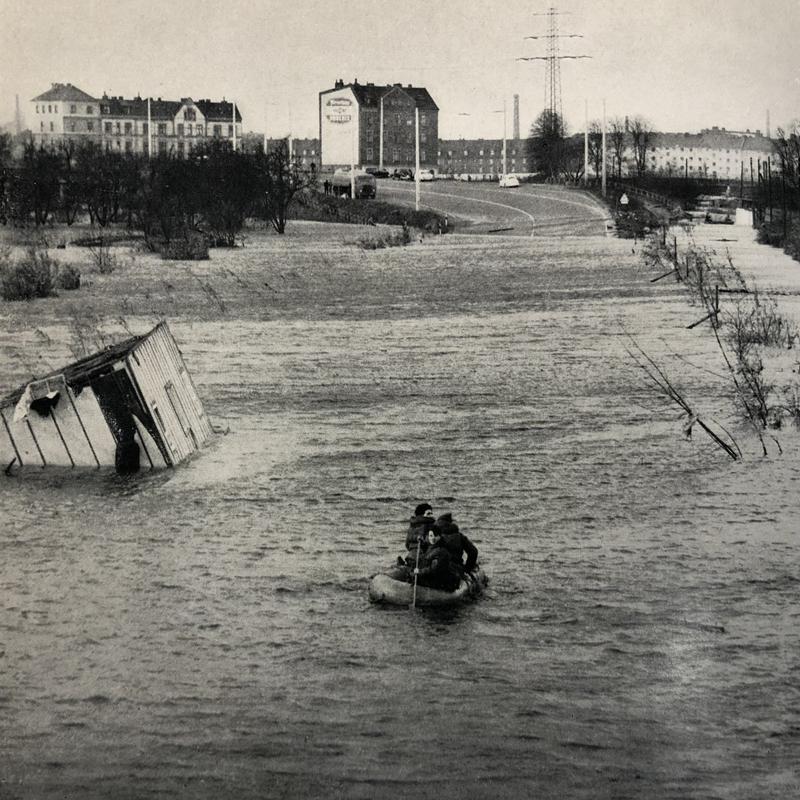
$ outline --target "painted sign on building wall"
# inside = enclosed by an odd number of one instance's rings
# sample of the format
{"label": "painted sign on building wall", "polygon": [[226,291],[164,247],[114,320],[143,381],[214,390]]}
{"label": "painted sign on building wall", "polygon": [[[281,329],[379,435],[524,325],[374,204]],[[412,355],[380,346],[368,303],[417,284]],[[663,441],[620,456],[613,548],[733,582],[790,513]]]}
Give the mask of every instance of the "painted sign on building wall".
{"label": "painted sign on building wall", "polygon": [[337,91],[326,93],[320,96],[321,148],[321,164],[326,165],[349,165],[353,161],[358,165],[358,106],[354,93],[347,87]]}

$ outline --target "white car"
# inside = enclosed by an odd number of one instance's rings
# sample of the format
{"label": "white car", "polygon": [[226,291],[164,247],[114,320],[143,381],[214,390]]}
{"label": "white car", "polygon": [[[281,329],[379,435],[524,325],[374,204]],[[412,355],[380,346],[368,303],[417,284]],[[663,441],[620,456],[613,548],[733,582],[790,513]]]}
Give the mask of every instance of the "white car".
{"label": "white car", "polygon": [[435,179],[433,171],[429,169],[419,169],[419,181],[432,181]]}
{"label": "white car", "polygon": [[515,174],[509,174],[500,177],[499,183],[499,187],[504,188],[517,188],[521,185],[518,179]]}

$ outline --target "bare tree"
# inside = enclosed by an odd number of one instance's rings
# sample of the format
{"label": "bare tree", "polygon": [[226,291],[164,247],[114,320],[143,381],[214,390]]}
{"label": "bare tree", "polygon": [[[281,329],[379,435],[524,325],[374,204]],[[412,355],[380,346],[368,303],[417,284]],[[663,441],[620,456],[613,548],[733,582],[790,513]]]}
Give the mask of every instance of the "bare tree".
{"label": "bare tree", "polygon": [[603,157],[602,140],[602,124],[595,120],[590,123],[588,133],[589,160],[594,172],[595,176],[600,176],[602,171],[602,161]]}
{"label": "bare tree", "polygon": [[626,138],[626,122],[618,117],[609,120],[607,137],[610,143],[612,154],[612,175],[616,175],[617,179],[622,177],[622,166],[625,160]]}
{"label": "bare tree", "polygon": [[796,120],[786,129],[778,128],[775,144],[780,163],[780,168],[787,185],[793,188],[798,195],[798,201],[800,201],[800,120]]}
{"label": "bare tree", "polygon": [[632,141],[634,158],[636,166],[637,174],[639,177],[643,176],[646,170],[646,161],[648,149],[653,139],[654,133],[652,125],[648,120],[641,116],[636,116],[630,121],[629,126]]}

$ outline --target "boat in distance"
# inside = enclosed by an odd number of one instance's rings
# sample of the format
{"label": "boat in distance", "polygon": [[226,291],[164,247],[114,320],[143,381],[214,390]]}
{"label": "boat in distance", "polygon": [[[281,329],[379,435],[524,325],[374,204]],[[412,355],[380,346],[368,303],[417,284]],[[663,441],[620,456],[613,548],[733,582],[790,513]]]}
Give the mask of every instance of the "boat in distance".
{"label": "boat in distance", "polygon": [[[483,592],[489,580],[479,565],[473,570],[464,574],[457,588],[451,592],[424,586],[418,584],[416,590],[416,606],[425,607],[442,607],[459,605],[479,597]],[[384,573],[380,573],[372,577],[369,587],[369,598],[372,603],[402,606],[412,606],[414,586],[405,579],[405,570],[401,568],[393,568]]]}

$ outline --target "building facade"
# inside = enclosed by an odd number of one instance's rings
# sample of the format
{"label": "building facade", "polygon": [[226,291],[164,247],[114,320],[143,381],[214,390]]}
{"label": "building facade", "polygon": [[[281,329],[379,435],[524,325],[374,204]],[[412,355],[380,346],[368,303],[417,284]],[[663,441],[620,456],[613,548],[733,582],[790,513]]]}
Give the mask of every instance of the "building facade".
{"label": "building facade", "polygon": [[132,99],[106,95],[96,98],[70,84],[55,83],[49,90],[30,101],[31,116],[34,121],[31,128],[35,141],[40,144],[52,144],[62,141],[91,141],[113,151],[133,153],[148,153],[151,145],[153,153],[168,153],[181,156],[189,155],[200,143],[211,140],[242,142],[242,119],[239,111],[232,102],[206,99],[195,101],[188,97],[177,101],[136,97]]}
{"label": "building facade", "polygon": [[[503,173],[503,139],[458,139],[454,140],[440,140],[438,147],[438,165],[439,173],[446,176],[468,175],[471,179],[486,180],[494,179]],[[505,173],[524,175],[529,173],[526,139],[512,138],[505,141]]]}
{"label": "building facade", "polygon": [[[775,157],[774,145],[771,139],[762,135],[760,131],[728,131],[724,128],[713,127],[696,134],[686,133],[656,133],[647,151],[647,172],[665,175],[730,180],[751,179],[751,167],[758,176],[758,163]],[[778,165],[773,165],[774,172]]]}
{"label": "building facade", "polygon": [[438,107],[426,89],[397,83],[392,85],[360,84],[356,80],[349,85],[338,79],[333,88],[319,93],[319,118],[321,165],[324,170],[353,164],[358,167],[376,167],[390,170],[416,167],[416,125],[419,120],[419,158],[421,167],[436,170],[438,166]]}

